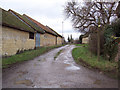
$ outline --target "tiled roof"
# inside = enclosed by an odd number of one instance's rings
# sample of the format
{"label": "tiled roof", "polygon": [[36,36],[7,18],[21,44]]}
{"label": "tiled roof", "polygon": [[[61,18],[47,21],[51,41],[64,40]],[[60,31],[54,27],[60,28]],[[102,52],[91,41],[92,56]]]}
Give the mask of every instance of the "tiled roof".
{"label": "tiled roof", "polygon": [[13,13],[14,14],[19,18],[22,19],[20,20],[24,22],[36,31],[41,33],[45,33],[43,29],[41,28],[36,24],[32,22],[22,15],[21,15],[10,9],[9,8],[9,12]]}
{"label": "tiled roof", "polygon": [[36,32],[34,30],[21,21],[9,12],[5,10],[4,11],[1,7],[0,9],[2,12],[2,25],[5,26],[17,29],[24,31],[31,32]]}
{"label": "tiled roof", "polygon": [[22,15],[27,17],[39,26],[46,31],[46,32],[54,35],[57,36],[57,34],[48,28],[37,21],[28,16],[24,14],[25,15]]}

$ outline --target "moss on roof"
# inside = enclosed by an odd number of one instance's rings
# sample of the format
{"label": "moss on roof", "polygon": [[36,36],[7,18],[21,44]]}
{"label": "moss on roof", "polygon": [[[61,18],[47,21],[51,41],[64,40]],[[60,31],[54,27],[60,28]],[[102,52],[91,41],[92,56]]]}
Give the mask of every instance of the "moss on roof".
{"label": "moss on roof", "polygon": [[44,30],[37,25],[33,22],[32,22],[27,18],[25,16],[21,15],[14,11],[10,9],[8,10],[12,12],[21,19],[26,23],[32,27],[32,28],[38,32],[43,33],[45,33]]}
{"label": "moss on roof", "polygon": [[55,33],[51,30],[39,22],[28,16],[24,14],[24,16],[25,16],[35,23],[44,30],[46,31],[44,32],[46,32],[53,35],[57,36],[56,33]]}
{"label": "moss on roof", "polygon": [[4,11],[1,7],[0,10],[2,10],[2,25],[7,26],[21,30],[29,32],[34,32],[34,30],[25,24],[13,15],[9,12],[5,10]]}

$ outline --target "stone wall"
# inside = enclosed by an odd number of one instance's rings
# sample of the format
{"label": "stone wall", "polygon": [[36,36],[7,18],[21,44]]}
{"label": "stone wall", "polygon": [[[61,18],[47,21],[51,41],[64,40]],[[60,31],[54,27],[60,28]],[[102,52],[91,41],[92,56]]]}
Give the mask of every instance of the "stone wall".
{"label": "stone wall", "polygon": [[40,34],[40,46],[44,46],[44,34]]}
{"label": "stone wall", "polygon": [[89,40],[87,36],[86,38],[84,38],[82,39],[82,43],[86,43],[85,44],[89,42]]}
{"label": "stone wall", "polygon": [[42,44],[43,42],[43,46],[49,46],[56,45],[56,36],[52,35],[48,33],[45,33],[44,36]]}
{"label": "stone wall", "polygon": [[[23,50],[34,49],[35,45],[35,36],[34,34],[34,39],[29,39],[29,32],[26,32],[11,28],[7,27],[2,27],[2,29],[0,29],[0,32],[3,32],[1,33],[3,34],[0,33],[0,37],[1,35],[2,37],[2,44],[0,44],[0,46],[2,49],[1,48],[2,55],[6,55],[8,56],[16,54],[18,50]],[[44,33],[46,34],[40,34],[40,46],[51,46],[56,45],[56,36],[52,35],[48,33]],[[57,45],[62,44],[62,39],[61,37],[57,37]]]}
{"label": "stone wall", "polygon": [[15,53],[19,50],[23,50],[34,49],[35,45],[35,38],[33,39],[29,39],[29,32],[26,32],[11,28],[6,27],[2,27],[2,55],[9,55],[7,56],[12,55],[17,54]]}
{"label": "stone wall", "polygon": [[61,37],[57,37],[57,45],[58,45],[62,44],[62,38]]}
{"label": "stone wall", "polygon": [[119,42],[118,49],[118,53],[115,59],[115,61],[116,61],[120,60],[120,44]]}

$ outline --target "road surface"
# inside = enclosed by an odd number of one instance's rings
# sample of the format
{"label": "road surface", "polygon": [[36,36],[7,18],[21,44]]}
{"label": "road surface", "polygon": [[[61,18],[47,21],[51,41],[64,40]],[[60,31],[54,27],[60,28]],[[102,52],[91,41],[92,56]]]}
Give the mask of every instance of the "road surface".
{"label": "road surface", "polygon": [[[67,45],[62,47],[54,49],[32,60],[26,61],[22,63],[18,64],[15,65],[9,68],[3,70],[3,88],[117,88],[118,86],[118,81],[113,79],[109,78],[106,76],[97,71],[90,70],[80,65],[77,65],[74,61],[71,54],[72,49],[76,46],[72,45]],[[55,59],[54,58],[57,52],[59,52],[61,49],[62,51],[59,56]]]}

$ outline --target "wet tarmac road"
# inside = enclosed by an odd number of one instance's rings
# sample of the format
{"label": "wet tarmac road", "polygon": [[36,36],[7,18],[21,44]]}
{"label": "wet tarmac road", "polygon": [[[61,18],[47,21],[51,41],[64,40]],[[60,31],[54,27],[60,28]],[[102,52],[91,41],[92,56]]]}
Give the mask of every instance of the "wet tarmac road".
{"label": "wet tarmac road", "polygon": [[[71,53],[72,49],[76,46],[72,45],[67,45],[56,49],[54,49],[32,60],[23,62],[23,63],[18,64],[11,67],[3,70],[3,88],[117,88],[118,86],[118,82],[117,80],[111,79],[104,75],[99,72],[90,70],[82,66],[76,64],[73,59]],[[54,55],[55,57],[56,53],[60,51],[61,49],[62,51],[58,57],[54,60]]]}

